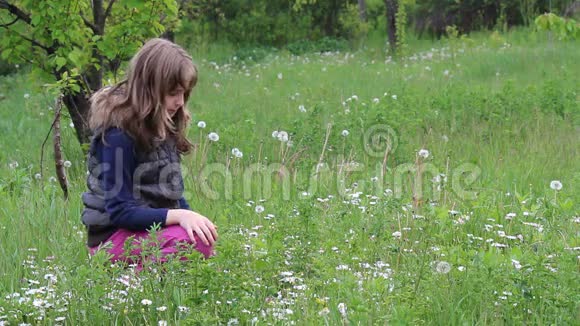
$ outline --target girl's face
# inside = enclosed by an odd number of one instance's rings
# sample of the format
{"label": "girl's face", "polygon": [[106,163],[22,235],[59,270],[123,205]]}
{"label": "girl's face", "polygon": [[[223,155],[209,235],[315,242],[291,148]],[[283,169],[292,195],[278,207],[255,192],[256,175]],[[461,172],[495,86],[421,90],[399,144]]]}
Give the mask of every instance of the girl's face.
{"label": "girl's face", "polygon": [[164,97],[164,107],[170,115],[172,118],[178,110],[183,107],[184,103],[185,95],[185,91],[182,86],[178,86],[177,88],[172,91]]}

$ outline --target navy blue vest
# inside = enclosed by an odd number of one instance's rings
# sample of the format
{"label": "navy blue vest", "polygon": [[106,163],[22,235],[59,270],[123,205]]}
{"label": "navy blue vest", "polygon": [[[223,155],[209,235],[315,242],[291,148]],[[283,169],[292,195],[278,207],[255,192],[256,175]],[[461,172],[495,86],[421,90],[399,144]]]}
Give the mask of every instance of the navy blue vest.
{"label": "navy blue vest", "polygon": [[[135,151],[137,163],[133,176],[133,194],[136,201],[145,206],[153,208],[179,208],[179,200],[183,194],[183,187],[180,164],[180,157],[173,139],[169,138],[165,141],[156,143],[153,150],[146,153]],[[87,185],[88,191],[82,194],[82,200],[84,207],[82,214],[82,222],[87,227],[88,233],[87,243],[89,247],[97,246],[108,239],[118,228],[111,224],[110,216],[105,210],[105,194],[101,186],[100,174],[108,167],[100,164],[95,148],[96,143],[101,141],[101,133],[97,132],[92,137],[87,161],[88,169]]]}

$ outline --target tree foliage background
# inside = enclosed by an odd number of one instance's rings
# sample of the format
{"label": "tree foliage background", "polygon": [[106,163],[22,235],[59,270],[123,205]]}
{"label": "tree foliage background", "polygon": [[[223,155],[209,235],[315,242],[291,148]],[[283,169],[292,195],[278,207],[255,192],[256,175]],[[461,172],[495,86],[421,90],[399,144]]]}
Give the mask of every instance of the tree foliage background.
{"label": "tree foliage background", "polygon": [[574,0],[235,0],[231,1],[211,0],[0,0],[0,75],[12,72],[15,64],[27,64],[53,82],[52,86],[62,94],[81,143],[86,143],[90,134],[86,122],[88,110],[88,97],[109,79],[115,80],[121,67],[146,39],[162,35],[171,38],[178,34],[180,43],[190,48],[200,43],[225,42],[238,47],[285,47],[292,52],[322,51],[340,48],[365,38],[370,30],[386,37],[394,53],[398,45],[403,45],[407,31],[424,38],[438,38],[445,35],[447,26],[462,34],[481,29],[506,29],[512,26],[533,24],[535,17],[549,11],[557,15],[578,18],[580,1]]}

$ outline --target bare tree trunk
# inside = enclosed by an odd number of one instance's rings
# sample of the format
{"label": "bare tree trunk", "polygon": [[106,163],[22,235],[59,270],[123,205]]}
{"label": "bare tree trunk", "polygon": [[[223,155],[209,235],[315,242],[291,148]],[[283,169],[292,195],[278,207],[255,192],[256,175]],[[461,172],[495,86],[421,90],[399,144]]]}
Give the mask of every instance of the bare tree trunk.
{"label": "bare tree trunk", "polygon": [[366,0],[358,0],[359,18],[360,16],[361,21],[366,22],[367,20],[367,11]]}
{"label": "bare tree trunk", "polygon": [[386,11],[387,29],[388,39],[391,51],[393,54],[396,53],[397,41],[396,20],[396,16],[398,9],[398,0],[385,0]]}
{"label": "bare tree trunk", "polygon": [[167,29],[160,37],[168,40],[172,42],[175,42],[175,34],[173,30]]}
{"label": "bare tree trunk", "polygon": [[82,144],[89,143],[91,134],[91,131],[88,124],[88,117],[90,106],[89,100],[83,89],[79,93],[73,94],[66,94],[63,99],[63,101],[67,108],[69,112],[70,116],[75,128],[77,139],[81,145]]}

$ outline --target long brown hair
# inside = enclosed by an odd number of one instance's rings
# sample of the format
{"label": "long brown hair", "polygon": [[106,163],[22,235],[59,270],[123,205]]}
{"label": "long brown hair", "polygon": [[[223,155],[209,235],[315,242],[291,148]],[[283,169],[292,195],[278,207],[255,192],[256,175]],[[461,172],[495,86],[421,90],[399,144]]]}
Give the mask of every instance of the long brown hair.
{"label": "long brown hair", "polygon": [[[186,137],[186,128],[190,118],[190,114],[186,108],[190,93],[197,82],[197,67],[193,64],[191,56],[181,47],[167,40],[156,38],[146,42],[130,61],[126,79],[111,87],[105,87],[94,94],[91,98],[91,106],[89,114],[89,125],[92,130],[100,129],[104,131],[111,127],[116,127],[124,130],[135,140],[139,149],[148,151],[154,147],[156,141],[164,141],[169,137],[174,137],[179,153],[187,153],[193,145]],[[183,107],[178,110],[172,117],[163,107],[164,97],[180,86],[185,90]]]}

